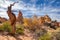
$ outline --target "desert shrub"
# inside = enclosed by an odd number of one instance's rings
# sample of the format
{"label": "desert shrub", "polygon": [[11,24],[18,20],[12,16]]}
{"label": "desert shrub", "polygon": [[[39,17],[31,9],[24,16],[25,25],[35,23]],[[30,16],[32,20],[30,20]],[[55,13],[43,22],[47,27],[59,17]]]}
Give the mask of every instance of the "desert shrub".
{"label": "desert shrub", "polygon": [[32,20],[28,18],[24,18],[24,26],[29,27],[33,26],[32,25]]}
{"label": "desert shrub", "polygon": [[4,31],[11,32],[12,32],[12,28],[10,24],[8,23],[10,22],[4,22],[2,26],[3,26]]}
{"label": "desert shrub", "polygon": [[29,29],[33,31],[35,31],[38,27],[39,26],[38,23],[38,18],[34,16],[35,17],[29,18],[24,18],[24,26]]}
{"label": "desert shrub", "polygon": [[18,24],[16,26],[16,33],[20,34],[24,34],[24,27],[25,26]]}
{"label": "desert shrub", "polygon": [[49,31],[45,34],[43,36],[39,37],[39,40],[60,40],[60,28],[58,28],[58,29],[54,31],[52,30],[54,32],[49,32]]}
{"label": "desert shrub", "polygon": [[32,21],[33,25],[37,26],[38,24],[38,19],[37,15],[33,15]]}
{"label": "desert shrub", "polygon": [[28,19],[26,18],[24,18],[23,22],[24,20],[24,26],[28,26]]}
{"label": "desert shrub", "polygon": [[32,19],[30,18],[25,18],[24,20],[24,24],[25,28],[27,28],[31,30],[35,30],[34,24],[32,23]]}
{"label": "desert shrub", "polygon": [[56,30],[57,31],[52,33],[52,37],[51,40],[55,39],[56,40],[60,40],[60,28]]}
{"label": "desert shrub", "polygon": [[0,31],[4,31],[4,27],[2,26],[0,26]]}
{"label": "desert shrub", "polygon": [[41,40],[52,40],[50,38],[52,37],[47,33],[45,34],[38,39]]}
{"label": "desert shrub", "polygon": [[37,29],[39,25],[38,22],[38,20],[35,16],[32,20],[32,23],[33,27],[31,28]]}
{"label": "desert shrub", "polygon": [[[4,22],[2,26],[0,28],[1,31],[3,31],[11,33],[12,31],[12,27],[9,22]],[[23,34],[24,30],[24,27],[22,25],[18,24],[17,23],[16,29],[16,33]]]}

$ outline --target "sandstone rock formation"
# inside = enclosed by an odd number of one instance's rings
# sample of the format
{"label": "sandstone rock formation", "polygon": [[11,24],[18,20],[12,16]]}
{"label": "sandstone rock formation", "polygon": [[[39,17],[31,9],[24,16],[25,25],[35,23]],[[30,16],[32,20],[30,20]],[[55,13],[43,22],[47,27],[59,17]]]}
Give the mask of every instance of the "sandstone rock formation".
{"label": "sandstone rock formation", "polygon": [[16,17],[14,13],[13,13],[11,9],[12,7],[12,5],[13,7],[15,3],[11,4],[10,5],[8,8],[7,13],[9,17],[10,23],[11,21],[12,30],[12,34],[14,34],[16,30],[15,26],[16,22]]}
{"label": "sandstone rock formation", "polygon": [[45,21],[44,18],[45,17],[40,17],[39,20],[39,25],[43,25]]}
{"label": "sandstone rock formation", "polygon": [[22,12],[20,10],[19,13],[16,19],[16,21],[20,23],[21,24],[23,24],[23,19]]}
{"label": "sandstone rock formation", "polygon": [[59,27],[59,23],[56,21],[52,21],[51,23],[51,27],[55,29],[57,29]]}
{"label": "sandstone rock formation", "polygon": [[47,15],[44,16],[45,22],[50,23],[51,22],[51,18]]}
{"label": "sandstone rock formation", "polygon": [[60,21],[59,23],[59,28],[60,26]]}
{"label": "sandstone rock formation", "polygon": [[0,17],[0,23],[3,23],[4,22],[8,20],[5,18]]}
{"label": "sandstone rock formation", "polygon": [[48,15],[44,15],[46,16],[40,17],[38,23],[39,21],[39,25],[44,25],[46,23],[51,23],[51,19]]}

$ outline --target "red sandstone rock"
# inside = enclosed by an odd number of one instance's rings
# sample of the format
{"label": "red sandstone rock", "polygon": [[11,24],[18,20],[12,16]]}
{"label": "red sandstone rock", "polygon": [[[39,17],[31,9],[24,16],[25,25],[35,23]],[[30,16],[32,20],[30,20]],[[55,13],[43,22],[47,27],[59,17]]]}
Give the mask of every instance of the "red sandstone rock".
{"label": "red sandstone rock", "polygon": [[51,22],[51,18],[47,15],[44,16],[45,22],[50,23]]}
{"label": "red sandstone rock", "polygon": [[3,23],[4,22],[8,20],[5,18],[0,17],[0,23]]}
{"label": "red sandstone rock", "polygon": [[20,10],[19,13],[16,19],[18,20],[15,20],[21,24],[23,23],[23,19],[22,12]]}

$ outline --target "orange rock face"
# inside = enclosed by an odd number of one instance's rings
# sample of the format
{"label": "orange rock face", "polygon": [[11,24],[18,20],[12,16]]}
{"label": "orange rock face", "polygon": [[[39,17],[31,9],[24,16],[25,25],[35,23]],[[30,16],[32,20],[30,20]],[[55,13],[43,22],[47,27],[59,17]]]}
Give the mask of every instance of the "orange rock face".
{"label": "orange rock face", "polygon": [[11,4],[8,8],[7,13],[9,17],[10,22],[11,22],[12,29],[12,33],[15,33],[16,30],[15,26],[16,22],[16,18],[15,14],[13,14],[11,10],[12,6],[16,3]]}
{"label": "orange rock face", "polygon": [[49,23],[50,21],[51,23],[51,18],[47,15],[44,16],[45,22]]}
{"label": "orange rock face", "polygon": [[39,20],[39,25],[43,25],[45,21],[44,18],[45,17],[40,17]]}
{"label": "orange rock face", "polygon": [[45,22],[50,23],[51,21],[50,17],[47,15],[44,16],[39,18],[39,25],[43,25]]}
{"label": "orange rock face", "polygon": [[18,20],[15,20],[21,24],[23,24],[23,19],[22,12],[20,10],[19,13],[16,19]]}
{"label": "orange rock face", "polygon": [[60,26],[60,21],[59,23],[59,28]]}
{"label": "orange rock face", "polygon": [[3,23],[4,22],[8,20],[5,18],[0,17],[0,23]]}

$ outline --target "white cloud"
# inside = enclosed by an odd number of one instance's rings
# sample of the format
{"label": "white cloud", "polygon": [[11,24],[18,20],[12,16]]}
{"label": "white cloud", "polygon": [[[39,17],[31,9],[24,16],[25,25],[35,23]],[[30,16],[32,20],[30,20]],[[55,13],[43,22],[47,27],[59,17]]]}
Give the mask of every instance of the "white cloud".
{"label": "white cloud", "polygon": [[11,1],[6,1],[6,0],[2,2],[2,0],[0,1],[3,3],[0,3],[0,6],[6,8],[12,3],[14,2]]}
{"label": "white cloud", "polygon": [[[31,4],[29,3],[27,4],[22,1],[19,1],[19,3],[17,3],[12,7],[12,10],[24,10],[25,12],[23,12],[23,14],[24,16],[27,16],[27,15],[33,15],[33,14],[36,14],[36,15],[45,15],[45,14],[48,14],[51,18],[54,19],[54,20],[57,19],[58,20],[57,15],[59,15],[60,16],[59,14],[57,14],[57,12],[60,12],[60,9],[57,8],[54,8],[51,6],[51,3],[50,3],[50,6],[45,6],[43,8],[40,8],[41,5],[43,4],[40,5],[38,8],[36,6],[35,4]],[[9,0],[9,1],[2,1],[2,0],[0,0],[0,6],[4,8],[7,8],[8,6],[14,2]],[[0,9],[0,11],[3,10],[2,12],[0,12],[0,15],[2,17],[8,18],[8,16],[6,12],[8,10]],[[31,0],[31,2],[36,2],[36,0]],[[52,1],[52,4],[54,1]],[[54,13],[56,13],[54,14]],[[45,4],[44,5],[45,5]],[[54,16],[53,16],[54,15]],[[60,19],[59,20],[60,20]]]}
{"label": "white cloud", "polygon": [[8,19],[8,16],[6,12],[0,12],[0,16]]}

